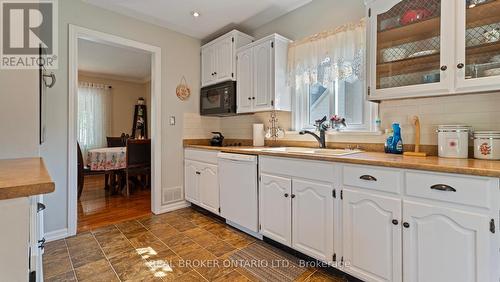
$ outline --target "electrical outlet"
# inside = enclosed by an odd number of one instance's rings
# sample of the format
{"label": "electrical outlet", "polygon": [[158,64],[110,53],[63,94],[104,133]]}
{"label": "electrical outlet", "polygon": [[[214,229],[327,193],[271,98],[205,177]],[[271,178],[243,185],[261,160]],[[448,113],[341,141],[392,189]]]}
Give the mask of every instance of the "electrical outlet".
{"label": "electrical outlet", "polygon": [[176,123],[175,116],[170,116],[169,120],[169,124],[172,126],[175,126]]}

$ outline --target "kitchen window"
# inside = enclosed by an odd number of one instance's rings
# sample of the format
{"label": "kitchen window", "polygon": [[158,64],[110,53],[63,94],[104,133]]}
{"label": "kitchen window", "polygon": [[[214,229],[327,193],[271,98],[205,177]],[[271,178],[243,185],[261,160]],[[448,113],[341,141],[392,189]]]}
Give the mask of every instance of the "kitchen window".
{"label": "kitchen window", "polygon": [[315,121],[325,116],[329,118],[333,115],[337,115],[346,119],[347,128],[342,129],[348,131],[370,131],[374,129],[373,118],[376,113],[376,106],[366,100],[366,67],[365,63],[366,35],[365,21],[361,19],[359,23],[346,25],[331,31],[321,33],[292,44],[289,50],[289,77],[294,95],[294,109],[293,113],[295,128],[297,130],[314,128]]}

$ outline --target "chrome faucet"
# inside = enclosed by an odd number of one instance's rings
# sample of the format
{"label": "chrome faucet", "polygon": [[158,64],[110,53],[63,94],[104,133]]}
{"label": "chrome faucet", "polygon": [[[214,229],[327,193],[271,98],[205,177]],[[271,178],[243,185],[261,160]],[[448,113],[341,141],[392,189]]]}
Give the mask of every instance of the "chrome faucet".
{"label": "chrome faucet", "polygon": [[325,123],[327,119],[325,115],[324,118],[320,120],[315,121],[315,126],[316,128],[320,133],[319,137],[316,133],[306,130],[300,131],[299,134],[302,135],[308,134],[313,136],[318,142],[320,148],[326,148],[326,137],[325,132],[328,130],[329,126],[323,123]]}

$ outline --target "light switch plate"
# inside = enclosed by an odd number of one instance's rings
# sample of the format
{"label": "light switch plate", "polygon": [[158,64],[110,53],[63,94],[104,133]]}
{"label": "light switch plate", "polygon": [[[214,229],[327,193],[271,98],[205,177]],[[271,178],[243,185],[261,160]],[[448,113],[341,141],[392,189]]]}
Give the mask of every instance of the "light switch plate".
{"label": "light switch plate", "polygon": [[176,122],[175,117],[176,116],[170,116],[169,120],[169,124],[172,126],[174,126]]}

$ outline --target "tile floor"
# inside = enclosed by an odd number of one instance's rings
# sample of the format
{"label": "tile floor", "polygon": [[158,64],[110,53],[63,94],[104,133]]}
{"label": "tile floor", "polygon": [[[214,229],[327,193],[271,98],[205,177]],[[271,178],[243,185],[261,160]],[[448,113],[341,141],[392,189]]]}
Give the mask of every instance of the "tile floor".
{"label": "tile floor", "polygon": [[[138,219],[104,227],[86,232],[70,238],[48,243],[44,255],[44,271],[45,281],[216,281],[347,281],[346,278],[337,277],[324,270],[301,266],[297,258],[228,226],[214,218],[206,215],[201,211],[190,208],[186,208],[158,216],[153,215]],[[284,264],[276,267],[261,263],[272,261]],[[258,261],[254,264],[242,263],[244,259]]]}

